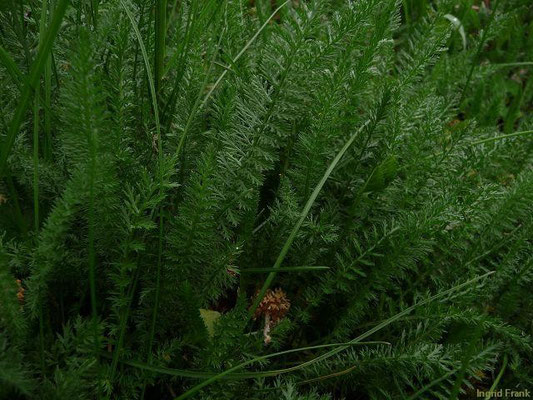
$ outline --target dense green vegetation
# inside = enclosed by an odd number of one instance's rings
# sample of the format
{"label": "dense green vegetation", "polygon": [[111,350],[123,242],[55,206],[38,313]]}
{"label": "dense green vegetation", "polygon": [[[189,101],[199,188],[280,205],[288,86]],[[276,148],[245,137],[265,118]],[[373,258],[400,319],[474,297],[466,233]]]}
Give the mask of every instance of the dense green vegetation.
{"label": "dense green vegetation", "polygon": [[488,389],[533,390],[533,249],[533,5],[530,0],[287,0],[1,0],[0,5],[0,399],[255,399],[259,400],[442,399],[471,398]]}

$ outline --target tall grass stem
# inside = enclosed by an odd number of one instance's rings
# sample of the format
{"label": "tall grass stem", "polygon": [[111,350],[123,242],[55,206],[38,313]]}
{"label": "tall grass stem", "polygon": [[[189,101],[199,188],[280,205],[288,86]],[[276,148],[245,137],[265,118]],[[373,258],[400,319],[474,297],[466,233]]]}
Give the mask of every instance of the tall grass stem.
{"label": "tall grass stem", "polygon": [[53,43],[61,26],[66,10],[69,4],[69,0],[59,0],[49,27],[44,37],[36,58],[32,65],[28,79],[22,92],[21,98],[18,104],[8,130],[6,138],[2,144],[0,155],[0,176],[4,175],[8,158],[13,146],[29,104],[32,92],[36,86],[40,78],[53,45]]}
{"label": "tall grass stem", "polygon": [[368,120],[351,136],[330,164],[309,198],[297,221],[278,256],[272,268],[273,270],[267,277],[261,289],[255,299],[249,311],[249,320],[254,314],[256,309],[276,276],[277,270],[281,265],[285,258],[296,236],[324,185],[339,162],[355,140],[368,124]]}

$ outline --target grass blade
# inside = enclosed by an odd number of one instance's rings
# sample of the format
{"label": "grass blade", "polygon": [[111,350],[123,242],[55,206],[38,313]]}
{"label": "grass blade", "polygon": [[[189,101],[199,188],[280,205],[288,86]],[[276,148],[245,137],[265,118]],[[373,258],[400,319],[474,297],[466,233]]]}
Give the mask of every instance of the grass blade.
{"label": "grass blade", "polygon": [[[45,160],[50,160],[52,153],[51,121],[51,92],[53,52],[51,52],[46,61],[44,72],[44,101],[43,105],[44,111],[44,132],[45,142],[43,147]],[[43,28],[43,33],[45,27],[49,20],[48,14],[52,12],[53,6],[53,0],[51,2],[43,1],[43,5],[44,19],[42,16],[41,21]]]}
{"label": "grass blade", "polygon": [[[163,160],[163,154],[161,130],[156,87],[152,73],[147,52],[140,32],[130,8],[128,0],[121,0],[121,4],[130,20],[133,29],[140,47],[145,66],[148,79],[155,121],[158,146],[159,187],[160,195],[163,191],[163,174],[162,170]],[[160,206],[159,211],[159,227],[158,250],[158,259],[156,273],[156,289],[154,303],[154,308],[152,315],[147,352],[149,361],[151,358],[151,353],[155,332],[155,326],[157,318],[157,312],[159,307],[162,254],[164,222],[162,209]],[[165,11],[164,15],[166,15],[166,1],[158,1],[158,7],[164,2]],[[121,328],[122,332],[120,334],[122,335],[125,328],[125,323]],[[162,64],[160,66],[160,73],[163,73]],[[144,396],[144,384],[143,388],[142,397]],[[118,355],[121,349],[117,349]],[[161,58],[164,60],[164,53]],[[156,36],[160,33],[159,31]]]}
{"label": "grass blade", "polygon": [[90,291],[91,309],[93,320],[95,323],[95,349],[98,350],[97,341],[98,339],[96,327],[97,311],[96,288],[96,264],[95,241],[95,177],[97,150],[97,141],[94,130],[91,130],[88,139],[89,155],[90,159],[89,160],[90,165],[89,170],[89,196],[88,233],[89,275]]}
{"label": "grass blade", "polygon": [[90,0],[90,7],[91,17],[93,25],[93,27],[96,31],[97,25],[98,5],[98,0]]}
{"label": "grass blade", "polygon": [[[39,162],[38,158],[39,150],[39,88],[36,88],[34,97],[33,118],[33,200],[34,222],[34,231],[37,236],[39,229]],[[45,375],[44,348],[44,325],[42,305],[39,315],[39,325],[40,359],[41,367],[43,378]]]}
{"label": "grass blade", "polygon": [[[290,0],[287,0],[276,9],[274,11],[267,19],[259,29],[232,60],[232,64],[235,64],[253,43],[265,28],[275,16]],[[226,67],[219,77],[212,86],[209,91],[204,98],[202,102],[199,107],[199,110],[203,108],[208,100],[211,96],[215,89],[216,89],[227,73],[229,69]]]}
{"label": "grass blade", "polygon": [[355,132],[345,144],[331,163],[322,178],[313,191],[300,215],[300,217],[286,241],[272,269],[264,283],[260,291],[256,297],[252,306],[249,312],[249,318],[251,318],[260,302],[263,298],[267,290],[270,286],[275,276],[290,248],[298,232],[312,207],[322,188],[335,168],[354,141],[368,124],[368,121]]}
{"label": "grass blade", "polygon": [[296,266],[292,267],[281,267],[277,269],[271,268],[247,268],[240,271],[241,274],[254,273],[277,272],[291,272],[310,271],[329,270],[330,268],[326,266]]}
{"label": "grass blade", "polygon": [[147,51],[141,34],[137,25],[133,14],[130,8],[131,2],[128,0],[120,0],[120,2],[130,20],[131,24],[140,47],[148,79],[150,92],[151,96],[157,135],[158,137],[158,149],[160,156],[162,156],[161,151],[162,151],[161,144],[161,134],[159,112],[157,101],[157,93],[151,68]]}
{"label": "grass blade", "polygon": [[533,134],[533,130],[527,130],[529,131],[524,131],[516,132],[508,134],[483,139],[469,143],[472,145],[477,145],[488,142],[501,140],[504,139],[512,137],[526,135]]}
{"label": "grass blade", "polygon": [[[275,375],[282,374],[299,370],[331,357],[347,349],[348,347],[358,343],[362,343],[363,340],[403,317],[419,307],[423,306],[473,284],[493,274],[494,270],[485,274],[472,279],[468,281],[436,294],[409,307],[386,320],[352,340],[345,345],[341,345],[334,349],[322,355],[293,367],[271,371],[268,372]],[[250,364],[251,362],[247,361],[229,369],[217,375],[212,377],[190,389],[190,390],[179,396],[174,400],[182,400],[190,397],[206,386],[211,384],[229,374]],[[258,360],[274,356],[278,352],[268,356],[262,356],[265,358],[258,358]],[[291,353],[290,349],[283,354]]]}
{"label": "grass blade", "polygon": [[325,380],[341,376],[349,373],[355,369],[357,368],[357,366],[353,366],[344,370],[325,375],[299,382],[297,382],[298,385],[302,385]]}
{"label": "grass blade", "polygon": [[487,33],[489,29],[496,14],[500,1],[496,0],[492,11],[486,25],[485,29],[483,29],[482,35],[479,41],[479,43],[470,68],[465,85],[463,88],[458,104],[460,105],[462,104],[470,84],[475,68],[477,64],[485,43],[487,37]]}
{"label": "grass blade", "polygon": [[69,0],[59,0],[52,20],[50,26],[43,39],[42,46],[40,46],[35,62],[32,65],[28,81],[25,85],[22,93],[20,101],[17,107],[7,133],[7,137],[2,145],[0,156],[0,177],[4,174],[7,161],[28,106],[32,91],[36,86],[44,69],[47,59],[50,53],[56,36],[60,28],[67,8],[69,4]]}
{"label": "grass blade", "polygon": [[4,48],[0,44],[0,61],[4,66],[11,77],[19,89],[21,87],[24,80],[24,76],[23,75],[16,64]]}
{"label": "grass blade", "polygon": [[[435,379],[427,384],[419,390],[410,396],[407,400],[414,400],[421,397],[421,395],[433,387],[441,382],[446,380],[451,377],[455,374],[459,372],[461,368],[452,369],[442,376]],[[475,356],[474,359],[479,359],[481,355],[497,348],[497,346],[490,346],[481,353]]]}
{"label": "grass blade", "polygon": [[155,9],[155,54],[154,61],[155,83],[156,94],[160,96],[161,86],[161,80],[164,73],[165,48],[166,46],[166,24],[167,0],[156,0]]}
{"label": "grass blade", "polygon": [[[34,93],[33,124],[33,189],[34,211],[34,229],[36,236],[39,231],[40,222],[39,213],[39,125],[40,121],[39,117],[40,107],[40,89],[38,81]],[[41,303],[40,307],[39,320],[40,359],[43,379],[46,375],[44,348],[44,322],[43,307]],[[42,4],[39,33],[39,47],[43,46],[44,35],[46,26],[46,14],[48,10],[48,4],[47,0],[44,0]],[[41,78],[39,73],[38,80]],[[47,56],[47,60],[51,59]]]}
{"label": "grass blade", "polygon": [[[176,155],[179,156],[183,148],[184,143],[195,116],[205,105],[215,90],[222,81],[229,69],[224,69],[203,99],[201,99],[201,94],[207,86],[209,74],[214,64],[215,66],[215,58],[213,57],[211,64],[206,75],[206,78],[202,85],[202,90],[200,91],[187,120],[185,127],[176,151]],[[291,0],[287,0],[275,10],[265,22],[245,45],[239,52],[232,61],[234,63],[242,56],[257,38],[276,14]],[[223,37],[220,34],[220,39]]]}
{"label": "grass blade", "polygon": [[498,63],[488,64],[485,66],[490,67],[502,68],[509,67],[514,67],[529,66],[533,66],[533,62],[531,61],[524,61],[526,62],[522,62],[502,63]]}
{"label": "grass blade", "polygon": [[[33,124],[33,183],[34,205],[34,227],[36,234],[39,229],[39,169],[38,171],[39,163],[39,126],[40,120],[39,116],[40,108],[40,86],[38,81],[34,93]],[[48,7],[48,1],[44,0],[42,4],[39,31],[39,47],[42,47],[46,25],[46,15]],[[40,80],[40,74],[37,79]]]}
{"label": "grass blade", "polygon": [[486,399],[490,399],[494,393],[506,369],[508,360],[507,355],[505,355],[501,369],[488,392],[488,397],[487,395]]}
{"label": "grass blade", "polygon": [[449,378],[459,371],[459,369],[453,369],[444,375],[432,381],[419,390],[408,398],[407,400],[413,400],[417,398],[431,388],[436,385],[445,380]]}
{"label": "grass blade", "polygon": [[[0,44],[0,63],[3,64],[11,78],[19,90],[23,91],[24,85],[28,82],[26,78],[22,73],[16,64],[11,57],[4,48]],[[50,106],[48,102],[40,96],[39,97],[41,102],[46,112],[50,113]],[[45,70],[45,75],[46,77],[46,68]],[[45,78],[45,83],[47,79]],[[46,87],[46,82],[45,86]]]}
{"label": "grass blade", "polygon": [[[124,365],[139,369],[171,376],[199,379],[207,379],[218,375],[214,372],[200,371],[178,369],[155,366],[135,361],[119,361]],[[346,343],[338,343],[319,345],[287,350],[262,356],[256,357],[245,362],[242,364],[250,365],[266,359],[282,356],[288,354],[312,350],[341,346],[369,345],[378,344],[390,345],[390,343],[382,341],[371,341],[367,342],[362,342],[354,344]],[[279,370],[273,370],[271,371],[265,371],[234,373],[225,374],[221,379],[228,380],[233,380],[254,379],[262,377],[269,377],[279,375]],[[108,354],[103,353],[102,356],[109,357]]]}

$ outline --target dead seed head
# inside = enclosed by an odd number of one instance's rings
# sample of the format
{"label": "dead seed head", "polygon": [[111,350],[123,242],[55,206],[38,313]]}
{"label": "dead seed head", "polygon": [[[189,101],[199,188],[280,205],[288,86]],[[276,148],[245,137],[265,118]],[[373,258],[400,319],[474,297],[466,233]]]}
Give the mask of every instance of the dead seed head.
{"label": "dead seed head", "polygon": [[24,296],[25,290],[22,286],[21,280],[20,279],[16,279],[17,287],[18,285],[17,297],[18,301],[22,304],[24,301]]}
{"label": "dead seed head", "polygon": [[255,312],[254,319],[262,315],[267,316],[268,315],[273,324],[277,324],[287,313],[290,307],[290,301],[287,297],[285,292],[280,288],[274,290],[268,289],[263,299],[259,305]]}

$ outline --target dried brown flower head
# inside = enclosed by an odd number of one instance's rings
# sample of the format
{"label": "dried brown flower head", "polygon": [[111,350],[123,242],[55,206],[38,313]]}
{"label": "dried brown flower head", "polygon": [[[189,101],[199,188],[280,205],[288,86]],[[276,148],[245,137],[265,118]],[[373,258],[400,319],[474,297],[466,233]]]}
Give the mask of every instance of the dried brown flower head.
{"label": "dried brown flower head", "polygon": [[18,285],[17,297],[18,301],[22,304],[24,301],[24,294],[25,290],[22,286],[21,280],[20,279],[16,279],[17,287]]}
{"label": "dried brown flower head", "polygon": [[285,292],[282,289],[278,288],[274,290],[268,289],[264,297],[255,311],[254,316],[254,320],[261,316],[265,317],[264,338],[265,344],[270,343],[271,339],[269,334],[272,327],[274,327],[287,313],[290,308],[290,301],[287,297]]}
{"label": "dried brown flower head", "polygon": [[5,203],[7,203],[7,197],[4,195],[0,193],[0,205],[1,205]]}

